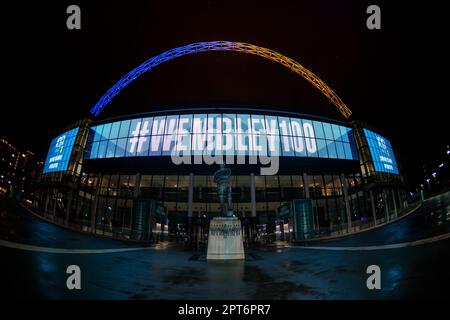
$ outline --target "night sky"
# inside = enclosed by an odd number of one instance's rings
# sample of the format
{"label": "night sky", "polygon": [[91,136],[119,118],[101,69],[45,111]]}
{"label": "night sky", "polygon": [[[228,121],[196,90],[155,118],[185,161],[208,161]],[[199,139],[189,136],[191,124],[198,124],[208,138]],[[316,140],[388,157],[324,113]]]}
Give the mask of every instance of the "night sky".
{"label": "night sky", "polygon": [[[179,4],[149,1],[83,1],[75,0],[52,4],[43,1],[2,5],[2,61],[3,81],[0,135],[19,147],[34,151],[44,157],[52,137],[73,121],[89,116],[89,111],[106,90],[126,73],[147,59],[168,49],[199,41],[229,40],[247,42],[272,49],[294,59],[316,74],[338,94],[354,113],[352,118],[364,120],[374,126],[391,141],[411,183],[420,182],[422,164],[438,157],[449,140],[446,111],[448,107],[446,83],[448,77],[446,59],[449,55],[443,44],[447,40],[445,11],[441,8],[396,1],[336,1],[248,2],[244,5],[225,1],[185,1]],[[246,105],[291,111],[344,119],[333,105],[305,80],[282,66],[258,57],[234,52],[209,52],[180,58],[159,66],[130,85],[102,112],[100,118],[186,106]],[[82,13],[82,30],[66,29],[66,7],[71,4],[80,5]],[[382,14],[382,30],[366,29],[366,7],[371,4],[380,5]]]}

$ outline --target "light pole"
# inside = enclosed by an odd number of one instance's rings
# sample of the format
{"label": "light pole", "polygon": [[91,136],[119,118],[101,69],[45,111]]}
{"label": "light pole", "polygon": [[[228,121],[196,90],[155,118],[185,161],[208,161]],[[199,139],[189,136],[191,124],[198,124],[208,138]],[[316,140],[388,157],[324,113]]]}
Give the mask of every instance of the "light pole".
{"label": "light pole", "polygon": [[431,193],[430,178],[427,178],[426,180],[428,187],[429,192],[431,195]]}

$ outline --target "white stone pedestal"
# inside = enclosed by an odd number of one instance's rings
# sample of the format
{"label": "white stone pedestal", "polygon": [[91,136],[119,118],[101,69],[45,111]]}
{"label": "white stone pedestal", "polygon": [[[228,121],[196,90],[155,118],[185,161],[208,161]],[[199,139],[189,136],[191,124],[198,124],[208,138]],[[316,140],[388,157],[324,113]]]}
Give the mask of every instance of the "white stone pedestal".
{"label": "white stone pedestal", "polygon": [[233,217],[217,217],[210,221],[207,254],[207,260],[244,260],[245,258],[243,243],[241,224],[240,219]]}

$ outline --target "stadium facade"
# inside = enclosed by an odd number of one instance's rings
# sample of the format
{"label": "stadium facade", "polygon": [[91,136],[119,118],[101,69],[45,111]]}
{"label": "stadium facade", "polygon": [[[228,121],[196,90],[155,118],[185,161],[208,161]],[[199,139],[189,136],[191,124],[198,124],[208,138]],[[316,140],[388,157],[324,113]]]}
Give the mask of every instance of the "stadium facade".
{"label": "stadium facade", "polygon": [[[195,163],[194,155],[228,155],[234,162],[224,160],[231,170],[232,199],[235,215],[241,219],[247,241],[270,238],[302,240],[335,232],[354,231],[363,223],[380,223],[392,218],[406,205],[406,188],[389,141],[373,129],[357,121],[345,122],[300,114],[269,110],[217,107],[154,112],[101,121],[83,120],[76,122],[52,140],[34,204],[37,211],[64,224],[73,226],[87,232],[120,238],[139,240],[153,240],[163,237],[178,239],[189,237],[203,240],[207,233],[208,221],[221,212],[213,175],[218,168],[218,164]],[[260,169],[267,166],[251,159],[262,154],[279,159],[277,173],[263,176]],[[181,150],[193,160],[182,163],[174,161],[174,150]]]}
{"label": "stadium facade", "polygon": [[[222,41],[196,43],[168,50],[148,60],[128,73],[106,92],[91,110],[94,119],[83,119],[62,130],[52,141],[33,202],[36,212],[59,223],[96,234],[139,241],[153,241],[162,237],[199,242],[207,240],[209,220],[221,213],[220,203],[213,177],[221,160],[230,169],[233,211],[241,219],[246,242],[266,239],[304,240],[324,235],[357,231],[363,226],[380,224],[396,217],[406,205],[406,186],[390,142],[375,129],[361,122],[349,119],[351,112],[334,91],[315,75],[297,62],[272,50],[246,43]],[[336,107],[346,120],[342,121],[283,111],[277,107],[272,110],[214,106],[210,108],[167,110],[100,121],[95,118],[114,97],[130,83],[159,64],[182,56],[207,51],[232,51],[254,55],[279,63],[305,79],[323,94]]]}

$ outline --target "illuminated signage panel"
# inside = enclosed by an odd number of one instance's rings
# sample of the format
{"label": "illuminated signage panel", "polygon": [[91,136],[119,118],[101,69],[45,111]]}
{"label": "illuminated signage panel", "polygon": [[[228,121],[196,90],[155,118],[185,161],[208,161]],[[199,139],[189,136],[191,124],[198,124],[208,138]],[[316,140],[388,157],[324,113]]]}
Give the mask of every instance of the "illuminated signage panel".
{"label": "illuminated signage panel", "polygon": [[130,157],[167,156],[177,152],[186,155],[243,155],[247,156],[260,155],[358,160],[358,156],[352,129],[344,126],[317,121],[298,118],[261,115],[239,114],[183,114],[132,119],[99,125],[91,128],[90,140],[85,157],[91,159]]}
{"label": "illuminated signage panel", "polygon": [[375,171],[388,173],[399,174],[397,165],[393,150],[389,141],[383,137],[365,128],[364,131],[369,147],[374,164]]}
{"label": "illuminated signage panel", "polygon": [[47,173],[65,171],[67,170],[68,165],[75,141],[79,128],[75,128],[62,134],[52,140],[46,159],[45,164],[43,169],[43,173]]}

